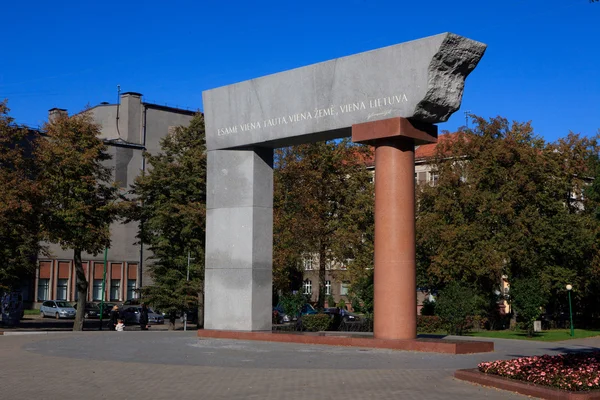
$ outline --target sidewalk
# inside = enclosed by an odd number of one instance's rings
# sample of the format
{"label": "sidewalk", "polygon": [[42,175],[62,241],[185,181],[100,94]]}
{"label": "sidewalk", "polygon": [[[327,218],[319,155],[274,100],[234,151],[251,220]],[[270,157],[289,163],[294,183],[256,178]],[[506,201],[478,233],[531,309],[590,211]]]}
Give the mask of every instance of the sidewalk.
{"label": "sidewalk", "polygon": [[[0,335],[4,332],[10,333],[15,332],[65,332],[72,331],[74,319],[63,319],[43,318],[39,315],[26,315],[20,322],[18,326],[12,327],[5,327],[0,320]],[[100,319],[86,319],[84,322],[84,331],[100,331]],[[169,322],[164,324],[152,325],[149,330],[154,331],[165,331],[169,330]],[[126,331],[140,331],[139,325],[130,325],[125,328]],[[177,319],[175,325],[175,330],[183,330],[183,322]],[[188,324],[188,330],[197,331],[196,325]],[[107,330],[107,319],[103,319],[102,324],[103,330]]]}
{"label": "sidewalk", "polygon": [[455,369],[475,366],[478,362],[505,356],[497,354],[459,356],[325,346],[212,339],[198,339],[195,332],[130,332],[77,332],[48,335],[0,336],[0,352],[3,366],[0,370],[0,381],[12,383],[3,387],[2,397],[9,399],[33,398],[70,400],[119,399],[199,399],[208,400],[241,399],[280,400],[321,399],[368,400],[372,399],[433,400],[485,399],[494,400],[527,398],[515,394],[464,383],[452,378]]}

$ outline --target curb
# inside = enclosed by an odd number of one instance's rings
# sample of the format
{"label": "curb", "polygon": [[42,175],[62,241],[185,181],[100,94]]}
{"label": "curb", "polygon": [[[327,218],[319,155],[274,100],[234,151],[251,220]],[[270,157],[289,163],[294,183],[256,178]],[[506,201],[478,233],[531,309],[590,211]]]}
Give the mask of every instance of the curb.
{"label": "curb", "polygon": [[276,333],[269,331],[240,331],[212,330],[200,329],[197,337],[204,338],[246,340],[308,344],[357,347],[387,349],[405,351],[440,353],[451,354],[464,354],[494,352],[494,342],[485,341],[447,340],[419,338],[415,339],[385,339],[358,337],[338,332],[331,334],[323,332],[289,333]]}
{"label": "curb", "polygon": [[590,392],[577,392],[567,391],[535,384],[483,373],[476,369],[464,369],[455,371],[454,376],[457,379],[485,386],[492,387],[542,399],[561,400],[600,400],[600,392],[596,391]]}

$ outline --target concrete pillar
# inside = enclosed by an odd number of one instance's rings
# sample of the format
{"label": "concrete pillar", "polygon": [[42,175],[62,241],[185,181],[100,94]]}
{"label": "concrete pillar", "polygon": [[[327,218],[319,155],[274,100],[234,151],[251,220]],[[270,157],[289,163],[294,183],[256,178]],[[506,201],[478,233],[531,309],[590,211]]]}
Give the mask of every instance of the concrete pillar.
{"label": "concrete pillar", "polygon": [[207,201],[205,287],[205,329],[248,331],[271,330],[272,288],[273,167],[273,149],[256,148],[247,150],[210,150],[207,155]]}
{"label": "concrete pillar", "polygon": [[415,213],[414,190],[414,145],[412,139],[398,137],[377,142],[375,153],[375,240],[374,311],[375,315],[374,326],[374,337],[384,339],[416,339],[416,275],[415,252]]}

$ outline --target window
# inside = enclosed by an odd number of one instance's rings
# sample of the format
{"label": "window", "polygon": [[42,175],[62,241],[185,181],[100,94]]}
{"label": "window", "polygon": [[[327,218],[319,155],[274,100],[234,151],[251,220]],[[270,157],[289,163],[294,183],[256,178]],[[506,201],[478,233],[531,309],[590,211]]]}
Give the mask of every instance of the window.
{"label": "window", "polygon": [[121,280],[119,279],[112,279],[111,281],[110,296],[110,300],[115,301],[119,301],[120,299],[120,286]]}
{"label": "window", "polygon": [[136,280],[134,279],[128,279],[127,282],[127,299],[135,299],[136,297],[136,291],[135,293],[136,285]]}
{"label": "window", "polygon": [[427,173],[425,172],[418,172],[418,184],[420,184],[426,181],[426,177]]}
{"label": "window", "polygon": [[93,300],[98,300],[96,301],[102,300],[102,279],[94,279],[93,284],[93,290],[92,297],[93,295]]}
{"label": "window", "polygon": [[56,299],[59,300],[67,300],[67,291],[68,279],[58,279],[57,282],[57,290]]}
{"label": "window", "polygon": [[305,280],[303,283],[303,294],[307,295],[311,295],[312,293],[312,282],[309,280]]}
{"label": "window", "polygon": [[331,282],[330,280],[326,280],[325,283],[325,293],[326,295],[330,295],[332,294],[331,289]]}
{"label": "window", "polygon": [[340,295],[344,295],[344,296],[348,295],[349,288],[350,284],[348,283],[341,283],[340,294]]}
{"label": "window", "polygon": [[38,282],[38,301],[43,300],[48,300],[49,298],[49,279],[39,279]]}
{"label": "window", "polygon": [[304,269],[307,270],[313,270],[313,262],[312,258],[305,258],[303,261],[304,265]]}
{"label": "window", "polygon": [[435,186],[438,184],[439,174],[437,173],[431,173],[430,171],[429,176],[429,182],[431,186]]}

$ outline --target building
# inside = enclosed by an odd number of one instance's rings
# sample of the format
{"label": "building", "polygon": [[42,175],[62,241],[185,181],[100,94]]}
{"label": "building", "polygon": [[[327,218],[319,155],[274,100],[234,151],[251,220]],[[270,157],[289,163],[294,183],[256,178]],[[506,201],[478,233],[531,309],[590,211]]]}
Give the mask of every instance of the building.
{"label": "building", "polygon": [[[95,120],[101,127],[101,137],[107,145],[112,158],[109,162],[114,169],[114,179],[123,191],[128,190],[134,182],[135,178],[146,168],[143,152],[155,153],[160,150],[160,141],[169,131],[178,126],[187,126],[196,112],[192,111],[143,102],[141,93],[128,92],[120,95],[119,104],[102,103],[89,109]],[[138,243],[136,236],[138,229],[138,223],[116,223],[111,226],[111,246],[108,250],[104,299],[108,301],[123,301],[137,297],[136,290],[144,285],[151,284],[151,277],[147,274],[145,261],[149,255],[148,249]],[[52,243],[49,247],[51,258],[40,258],[32,287],[24,288],[24,297],[34,306],[47,299],[73,301],[77,300],[75,269],[73,263],[73,254],[71,250],[64,250]],[[82,259],[89,284],[88,301],[99,301],[102,297],[102,283],[104,272],[104,254],[94,256],[83,252]],[[49,121],[68,110],[54,108],[49,111]]]}

